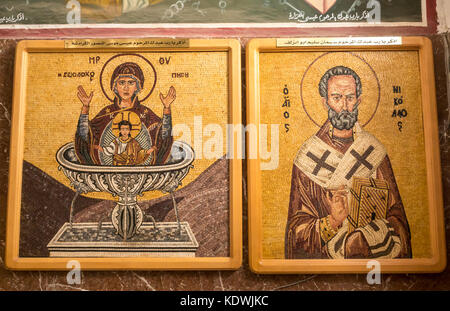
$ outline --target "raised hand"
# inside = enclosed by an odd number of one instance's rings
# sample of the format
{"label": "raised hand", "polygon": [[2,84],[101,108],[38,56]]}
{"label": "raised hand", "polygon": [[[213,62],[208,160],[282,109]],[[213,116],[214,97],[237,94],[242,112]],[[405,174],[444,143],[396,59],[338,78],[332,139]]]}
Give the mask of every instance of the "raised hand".
{"label": "raised hand", "polygon": [[88,114],[89,112],[90,103],[91,103],[93,96],[93,92],[91,92],[89,96],[87,94],[83,87],[81,85],[77,88],[78,90],[77,95],[79,99],[82,103],[83,104],[82,109],[82,113],[84,114]]}
{"label": "raised hand", "polygon": [[166,96],[162,96],[164,95],[160,92],[160,99],[164,106],[164,108],[170,108],[170,106],[176,98],[176,91],[174,87],[172,86],[171,86]]}

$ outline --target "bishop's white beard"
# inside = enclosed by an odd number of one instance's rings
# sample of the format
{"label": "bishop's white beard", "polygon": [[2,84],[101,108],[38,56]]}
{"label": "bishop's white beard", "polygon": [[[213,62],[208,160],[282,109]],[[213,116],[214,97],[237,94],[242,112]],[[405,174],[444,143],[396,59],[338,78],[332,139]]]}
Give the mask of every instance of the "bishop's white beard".
{"label": "bishop's white beard", "polygon": [[347,129],[345,130],[350,130],[354,126],[358,119],[358,109],[356,105],[352,112],[350,112],[346,110],[344,110],[338,113],[329,106],[328,107],[328,117],[331,122],[332,126],[340,130]]}

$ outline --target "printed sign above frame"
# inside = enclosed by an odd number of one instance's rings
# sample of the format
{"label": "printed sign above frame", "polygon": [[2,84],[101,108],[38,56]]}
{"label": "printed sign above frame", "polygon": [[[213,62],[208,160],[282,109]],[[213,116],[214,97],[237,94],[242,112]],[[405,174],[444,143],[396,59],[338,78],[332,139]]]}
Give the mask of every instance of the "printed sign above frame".
{"label": "printed sign above frame", "polygon": [[77,260],[84,270],[187,270],[238,269],[242,262],[241,161],[237,155],[239,131],[235,130],[231,136],[226,136],[229,125],[241,124],[240,43],[232,39],[153,39],[96,39],[57,41],[20,41],[17,47],[16,56],[7,222],[6,267],[19,270],[66,270],[69,260]]}
{"label": "printed sign above frame", "polygon": [[120,0],[102,0],[32,1],[6,0],[0,6],[0,28],[32,28],[107,27],[120,25],[124,27],[218,27],[222,28],[249,27],[356,27],[404,26],[411,27],[424,27],[428,25],[426,0],[301,0],[297,1],[287,0],[266,0],[262,1],[246,0],[237,1],[229,0],[205,0],[197,1],[175,0],[144,0],[140,1]]}
{"label": "printed sign above frame", "polygon": [[250,266],[256,273],[367,273],[373,266],[372,260],[378,261],[382,273],[440,272],[446,267],[446,254],[433,62],[431,42],[423,37],[354,38],[307,38],[253,39],[247,45],[247,109],[248,131],[255,130],[257,139],[248,141],[249,229]]}

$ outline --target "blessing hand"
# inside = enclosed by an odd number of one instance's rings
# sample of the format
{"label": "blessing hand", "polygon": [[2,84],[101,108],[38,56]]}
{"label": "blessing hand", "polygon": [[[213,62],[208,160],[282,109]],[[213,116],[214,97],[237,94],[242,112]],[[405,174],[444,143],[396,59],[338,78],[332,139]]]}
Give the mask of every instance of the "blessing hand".
{"label": "blessing hand", "polygon": [[347,217],[349,213],[347,194],[347,191],[342,187],[336,191],[332,192],[326,192],[326,200],[330,207],[331,207],[331,211],[330,216],[331,216],[330,223],[332,227],[336,230],[343,222]]}
{"label": "blessing hand", "polygon": [[147,150],[147,154],[150,155],[155,149],[156,151],[156,147],[155,146],[151,147],[151,148]]}

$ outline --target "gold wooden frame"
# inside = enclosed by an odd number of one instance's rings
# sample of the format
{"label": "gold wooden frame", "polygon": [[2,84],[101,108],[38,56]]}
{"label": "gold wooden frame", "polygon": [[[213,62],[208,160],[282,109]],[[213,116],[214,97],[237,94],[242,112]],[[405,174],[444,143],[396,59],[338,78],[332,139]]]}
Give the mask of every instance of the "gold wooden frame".
{"label": "gold wooden frame", "polygon": [[[9,184],[5,264],[8,269],[19,270],[68,270],[67,263],[72,259],[79,261],[82,270],[199,270],[238,269],[242,263],[242,164],[237,154],[240,136],[238,130],[234,132],[233,140],[234,152],[230,165],[229,219],[230,237],[229,257],[169,258],[145,257],[101,258],[43,258],[19,257],[20,219],[23,157],[24,147],[24,126],[26,106],[25,90],[26,86],[26,73],[29,53],[40,52],[86,52],[86,48],[69,46],[71,42],[58,40],[19,41],[16,51],[15,75],[13,97],[12,132],[10,150]],[[150,45],[140,45],[140,49],[128,46],[121,48],[90,48],[89,52],[131,52],[159,51],[163,52],[184,51],[224,51],[229,53],[228,61],[229,91],[229,123],[241,125],[241,46],[237,39],[152,39],[146,41],[160,40],[161,44],[157,47]],[[170,43],[176,43],[182,40],[182,44],[177,47],[170,47]],[[119,39],[115,42],[132,42],[132,39]],[[135,39],[138,44],[147,39]],[[115,41],[106,39],[107,44]],[[98,42],[103,40],[85,40]]]}
{"label": "gold wooden frame", "polygon": [[[422,37],[401,37],[401,44],[387,45],[366,44],[350,45],[327,44],[320,46],[320,42],[345,41],[350,38],[317,38],[310,44],[299,43],[309,39],[284,39],[285,46],[281,47],[280,38],[277,45],[277,39],[252,39],[247,46],[247,124],[255,124],[257,135],[256,141],[259,141],[260,105],[259,52],[302,51],[361,51],[388,50],[395,51],[413,50],[419,52],[422,93],[422,107],[423,111],[428,192],[429,201],[430,233],[432,258],[422,259],[379,259],[381,273],[412,273],[441,272],[446,267],[446,251],[441,174],[437,114],[435,91],[432,45],[429,39]],[[248,183],[249,195],[248,200],[249,208],[249,260],[251,269],[257,273],[368,273],[373,267],[367,266],[370,259],[264,259],[262,255],[262,243],[263,237],[261,183],[259,152],[256,159],[248,159]],[[388,42],[389,38],[377,38]],[[361,38],[352,38],[357,41]]]}

